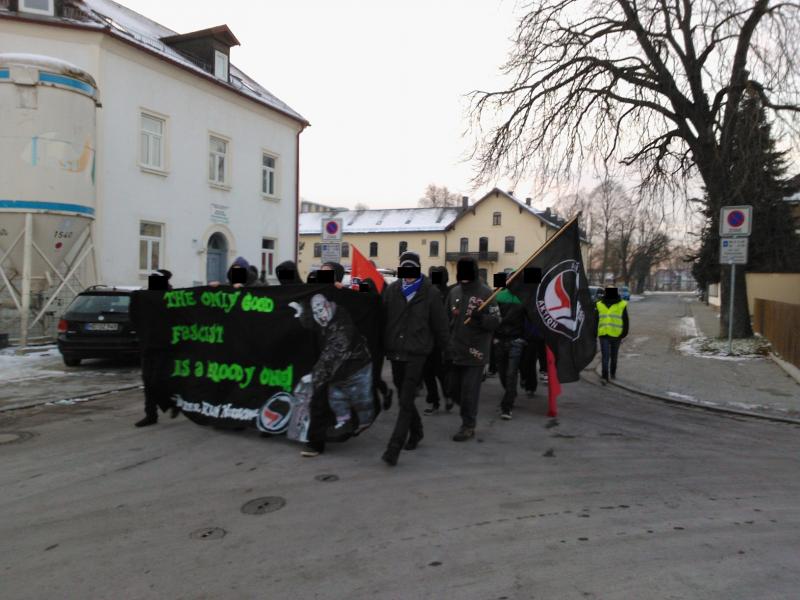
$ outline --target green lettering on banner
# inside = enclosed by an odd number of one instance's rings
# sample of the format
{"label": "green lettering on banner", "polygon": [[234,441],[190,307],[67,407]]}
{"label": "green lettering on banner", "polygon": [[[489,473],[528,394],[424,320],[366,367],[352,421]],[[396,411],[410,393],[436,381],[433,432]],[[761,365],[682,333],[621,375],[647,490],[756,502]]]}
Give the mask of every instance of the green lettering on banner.
{"label": "green lettering on banner", "polygon": [[280,387],[287,392],[292,392],[293,365],[290,365],[283,370],[271,369],[263,366],[259,376],[259,383],[264,386]]}
{"label": "green lettering on banner", "polygon": [[196,302],[193,291],[185,290],[173,290],[164,292],[163,298],[167,305],[166,308],[170,309],[175,308],[182,308],[195,306]]}
{"label": "green lettering on banner", "polygon": [[190,359],[176,359],[174,362],[174,370],[170,377],[188,377],[190,374]]}
{"label": "green lettering on banner", "polygon": [[215,291],[204,291],[201,295],[201,302],[204,306],[223,310],[227,315],[236,304],[241,293],[240,291],[231,292],[227,292],[223,290],[219,290]]}
{"label": "green lettering on banner", "polygon": [[274,302],[270,297],[253,295],[248,292],[244,297],[242,301],[242,310],[245,312],[255,311],[265,313],[271,313],[274,309]]}
{"label": "green lettering on banner", "polygon": [[189,341],[213,344],[220,344],[224,343],[223,339],[224,329],[223,325],[203,325],[193,324],[189,326],[185,325],[176,325],[172,327],[172,345],[185,341]]}

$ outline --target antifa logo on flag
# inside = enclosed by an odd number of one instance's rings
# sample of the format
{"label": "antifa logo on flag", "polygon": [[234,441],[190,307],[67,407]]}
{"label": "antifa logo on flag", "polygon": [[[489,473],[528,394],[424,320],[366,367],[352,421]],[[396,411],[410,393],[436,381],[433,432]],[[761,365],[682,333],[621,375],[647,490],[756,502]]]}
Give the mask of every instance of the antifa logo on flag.
{"label": "antifa logo on flag", "polygon": [[581,284],[580,277],[581,265],[579,261],[571,259],[560,262],[546,273],[538,287],[536,298],[536,307],[543,324],[549,329],[565,337],[571,341],[577,340],[580,336],[586,315],[578,294]]}

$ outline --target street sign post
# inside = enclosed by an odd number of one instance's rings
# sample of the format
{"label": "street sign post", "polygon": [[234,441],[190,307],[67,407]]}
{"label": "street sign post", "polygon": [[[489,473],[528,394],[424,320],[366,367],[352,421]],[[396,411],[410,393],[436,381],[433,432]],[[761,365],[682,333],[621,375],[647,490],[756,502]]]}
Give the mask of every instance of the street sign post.
{"label": "street sign post", "polygon": [[331,262],[341,263],[342,244],[339,242],[323,242],[321,245],[321,259],[322,263]]}
{"label": "street sign post", "polygon": [[720,216],[720,235],[721,239],[720,254],[720,264],[731,264],[729,310],[729,342],[728,355],[732,355],[732,338],[735,283],[735,268],[737,264],[747,264],[748,238],[752,229],[752,206],[747,205],[721,207]]}
{"label": "street sign post", "polygon": [[722,238],[720,246],[720,263],[733,265],[740,264],[747,264],[748,256],[748,243],[749,241],[747,237],[740,237],[738,238]]}
{"label": "street sign post", "polygon": [[322,242],[342,242],[343,219],[339,218],[328,218],[322,220],[321,227]]}

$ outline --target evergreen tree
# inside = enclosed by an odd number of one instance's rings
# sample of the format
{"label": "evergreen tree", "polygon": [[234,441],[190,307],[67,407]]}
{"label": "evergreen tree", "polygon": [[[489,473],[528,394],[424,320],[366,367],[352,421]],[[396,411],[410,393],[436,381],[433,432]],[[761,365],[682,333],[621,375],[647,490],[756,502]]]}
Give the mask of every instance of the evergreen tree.
{"label": "evergreen tree", "polygon": [[[725,201],[725,205],[753,205],[753,226],[749,242],[747,271],[762,272],[778,272],[797,271],[800,267],[800,239],[795,231],[796,225],[785,197],[793,192],[786,177],[786,152],[778,150],[757,91],[750,87],[744,95],[738,112],[732,144],[730,168],[728,174],[730,195]],[[729,270],[719,266],[719,215],[722,204],[713,203],[707,194],[702,211],[706,223],[701,234],[701,245],[692,269],[693,275],[701,286],[717,282],[729,287]],[[727,312],[722,311],[723,322],[727,320]],[[746,289],[740,289],[737,293],[746,293]]]}

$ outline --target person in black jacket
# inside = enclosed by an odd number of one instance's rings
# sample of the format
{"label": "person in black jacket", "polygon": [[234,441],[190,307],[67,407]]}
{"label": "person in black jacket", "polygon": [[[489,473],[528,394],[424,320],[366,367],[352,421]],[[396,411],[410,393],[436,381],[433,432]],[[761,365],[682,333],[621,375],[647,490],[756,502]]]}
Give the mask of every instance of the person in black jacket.
{"label": "person in black jacket", "polygon": [[[436,346],[445,348],[447,340],[447,317],[438,292],[432,286],[428,278],[420,274],[417,278],[398,279],[386,288],[383,295],[384,331],[384,345],[387,358],[391,361],[394,384],[398,392],[398,414],[396,424],[382,459],[390,466],[396,466],[401,449],[414,450],[423,438],[422,422],[415,405],[416,390],[422,379],[426,359]],[[404,252],[400,258],[400,267],[420,268],[420,259],[415,252]]]}
{"label": "person in black jacket", "polygon": [[[427,392],[426,402],[429,406],[422,411],[426,415],[434,415],[439,409],[440,405],[439,384],[441,384],[442,394],[445,398],[445,406],[448,411],[452,408],[452,404],[447,383],[447,366],[443,358],[446,349],[436,346],[429,355],[424,368],[424,381]],[[428,273],[433,288],[439,292],[443,306],[445,305],[449,291],[448,284],[448,273],[446,267],[440,266],[431,266]]]}
{"label": "person in black jacket", "polygon": [[496,356],[498,373],[504,392],[500,407],[502,420],[511,420],[512,412],[517,394],[517,382],[521,359],[525,348],[527,344],[525,338],[525,310],[519,298],[506,288],[498,294],[497,300],[502,320],[495,332],[494,347]]}
{"label": "person in black jacket", "polygon": [[[135,427],[145,427],[158,423],[158,408],[165,412],[169,407],[171,418],[176,418],[180,411],[171,399],[163,384],[164,380],[169,377],[170,369],[169,352],[167,348],[143,348],[141,354],[141,364],[144,392],[144,399],[145,417],[135,423]],[[164,278],[157,289],[169,290],[173,288],[169,282],[172,273],[165,269],[160,269],[152,274],[152,276]],[[138,319],[138,315],[136,310],[137,302],[132,302],[131,309],[131,317],[134,324]]]}
{"label": "person in black jacket", "polygon": [[473,258],[460,258],[457,264],[457,276],[459,283],[449,292],[448,305],[451,318],[451,330],[448,351],[453,362],[453,397],[460,405],[461,410],[462,426],[452,439],[458,442],[466,441],[474,437],[482,375],[489,358],[492,334],[501,322],[497,303],[493,301],[481,311],[477,310],[492,293],[491,289],[478,279],[478,264]]}

